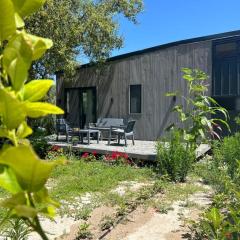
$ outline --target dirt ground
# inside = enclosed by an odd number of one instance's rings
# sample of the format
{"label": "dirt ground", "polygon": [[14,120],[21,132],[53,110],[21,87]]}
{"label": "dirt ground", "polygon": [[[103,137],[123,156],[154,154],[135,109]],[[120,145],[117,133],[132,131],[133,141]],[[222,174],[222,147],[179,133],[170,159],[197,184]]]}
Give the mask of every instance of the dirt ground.
{"label": "dirt ground", "polygon": [[[92,239],[121,240],[175,240],[186,239],[185,237],[189,232],[186,222],[186,220],[196,220],[201,212],[201,209],[205,208],[212,202],[208,193],[200,192],[192,195],[188,200],[194,203],[192,207],[186,206],[186,202],[178,201],[173,203],[172,209],[165,214],[161,214],[152,208],[145,208],[141,206],[129,214],[126,219],[122,221],[109,231],[101,231],[99,226],[102,218],[107,215],[110,216],[114,216],[116,212],[114,208],[103,206],[98,208],[93,211],[89,220],[90,228],[89,230],[94,234]],[[72,226],[70,234],[60,239],[69,240],[75,240],[78,230],[79,222],[73,226]]]}

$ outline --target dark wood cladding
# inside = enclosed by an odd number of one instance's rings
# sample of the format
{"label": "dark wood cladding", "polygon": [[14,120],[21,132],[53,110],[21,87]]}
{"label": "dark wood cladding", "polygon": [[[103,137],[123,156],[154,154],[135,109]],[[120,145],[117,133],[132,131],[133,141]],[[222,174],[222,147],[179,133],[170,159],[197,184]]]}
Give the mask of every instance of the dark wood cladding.
{"label": "dark wood cladding", "polygon": [[[187,94],[186,84],[182,78],[181,68],[185,67],[190,68],[198,68],[206,72],[210,76],[209,83],[211,83],[212,69],[212,40],[179,45],[159,50],[125,58],[109,62],[101,66],[86,67],[78,69],[74,79],[64,79],[59,75],[57,81],[57,96],[59,105],[64,107],[64,89],[78,87],[97,87],[97,117],[133,118],[137,120],[136,127],[136,139],[147,140],[155,140],[161,136],[165,128],[171,123],[176,121],[176,116],[170,112],[175,103],[172,98],[164,96],[166,93],[177,90]],[[129,114],[129,86],[132,84],[142,84],[142,114]],[[78,105],[75,111],[70,114],[78,114]],[[77,119],[74,115],[71,119]],[[177,99],[178,103],[182,99]]]}

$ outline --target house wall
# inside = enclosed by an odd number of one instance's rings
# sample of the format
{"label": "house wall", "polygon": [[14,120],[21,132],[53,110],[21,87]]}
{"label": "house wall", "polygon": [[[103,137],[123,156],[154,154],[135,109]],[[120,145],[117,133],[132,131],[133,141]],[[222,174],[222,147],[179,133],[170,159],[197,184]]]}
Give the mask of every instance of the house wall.
{"label": "house wall", "polygon": [[[170,112],[175,103],[172,98],[164,96],[167,92],[176,91],[182,91],[186,96],[187,92],[185,81],[181,79],[181,68],[185,67],[192,68],[198,68],[206,72],[210,76],[209,83],[211,83],[212,69],[212,41],[205,41],[189,44],[184,44],[164,49],[133,56],[123,59],[109,62],[99,67],[94,67],[80,68],[73,79],[64,79],[58,75],[57,84],[57,101],[60,106],[64,108],[64,88],[75,87],[91,87],[96,86],[97,90],[97,117],[124,117],[136,119],[135,138],[143,140],[155,140],[162,134],[164,129],[171,123],[176,121],[176,116]],[[129,114],[129,84],[142,84],[142,114]],[[70,111],[73,115],[78,113],[78,107],[76,103],[76,111]],[[177,99],[177,104],[182,100]],[[209,93],[212,91],[210,87]]]}

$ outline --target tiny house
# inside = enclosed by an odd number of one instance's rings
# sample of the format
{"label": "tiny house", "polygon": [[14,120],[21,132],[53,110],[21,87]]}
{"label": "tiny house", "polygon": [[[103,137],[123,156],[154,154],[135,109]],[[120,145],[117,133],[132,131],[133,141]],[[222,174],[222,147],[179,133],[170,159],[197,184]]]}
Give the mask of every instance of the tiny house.
{"label": "tiny house", "polygon": [[171,123],[176,121],[176,115],[170,112],[175,103],[182,100],[166,97],[166,93],[178,90],[187,95],[187,90],[185,81],[182,78],[181,68],[197,68],[202,70],[209,75],[209,96],[213,97],[224,107],[228,110],[232,119],[235,117],[240,109],[240,31],[236,31],[226,33],[190,39],[166,44],[118,56],[110,58],[103,64],[86,64],[78,67],[75,76],[71,79],[65,79],[61,72],[57,73],[57,104],[65,110],[65,117],[72,126],[77,126],[82,128],[92,122],[96,122],[97,118],[102,117],[108,117],[130,119],[136,119],[135,138],[141,140],[155,140],[161,136],[165,128]]}

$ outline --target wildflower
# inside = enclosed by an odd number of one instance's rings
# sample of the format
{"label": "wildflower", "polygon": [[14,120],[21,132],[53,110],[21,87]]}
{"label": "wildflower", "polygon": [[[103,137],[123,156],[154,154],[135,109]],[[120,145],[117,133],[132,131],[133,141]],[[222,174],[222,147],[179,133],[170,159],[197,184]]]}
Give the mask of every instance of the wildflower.
{"label": "wildflower", "polygon": [[53,145],[51,149],[51,151],[56,151],[60,150],[60,147],[55,145]]}
{"label": "wildflower", "polygon": [[93,151],[92,154],[95,158],[97,156],[97,152],[95,151]]}
{"label": "wildflower", "polygon": [[82,158],[88,158],[89,157],[89,153],[86,152],[82,154]]}
{"label": "wildflower", "polygon": [[116,151],[117,152],[113,152],[112,155],[112,159],[115,160],[119,158],[120,156],[121,158],[121,154],[120,153]]}
{"label": "wildflower", "polygon": [[128,159],[129,158],[128,154],[124,153],[123,152],[122,156],[124,159]]}

